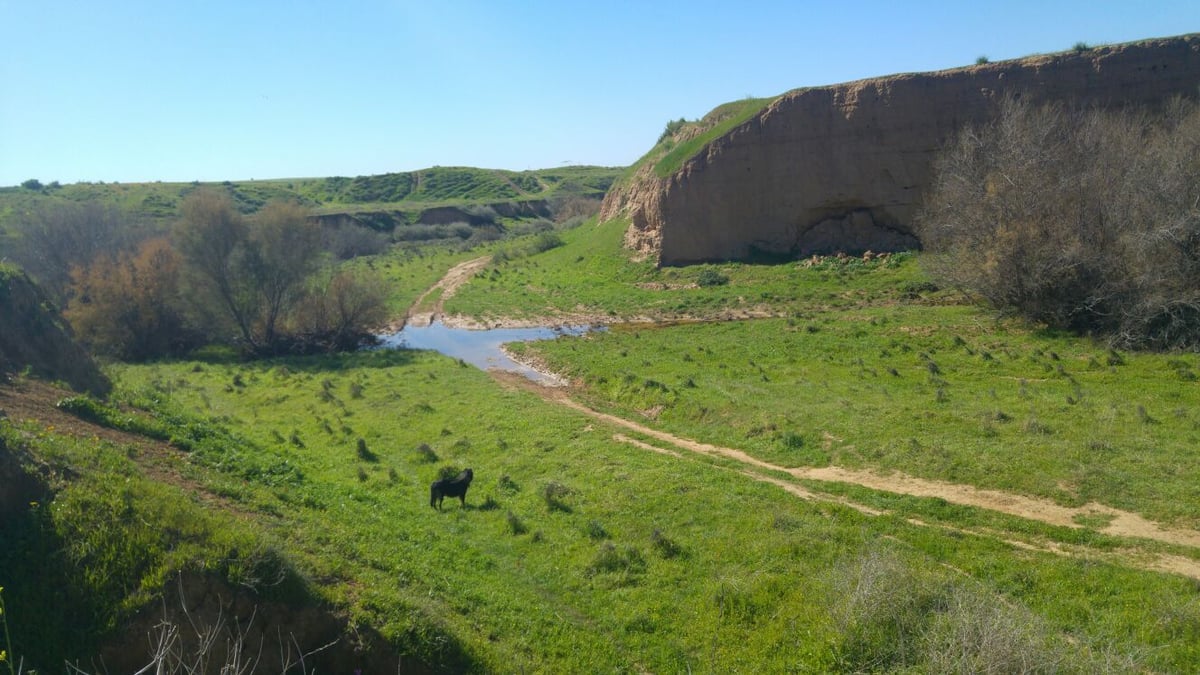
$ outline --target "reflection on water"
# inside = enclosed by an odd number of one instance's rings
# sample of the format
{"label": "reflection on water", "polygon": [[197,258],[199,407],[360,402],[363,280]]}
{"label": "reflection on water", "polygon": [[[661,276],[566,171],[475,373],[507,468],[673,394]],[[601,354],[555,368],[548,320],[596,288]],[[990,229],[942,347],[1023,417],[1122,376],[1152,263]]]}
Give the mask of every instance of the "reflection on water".
{"label": "reflection on water", "polygon": [[576,326],[521,328],[503,328],[476,330],[450,328],[436,321],[428,326],[406,326],[399,332],[381,337],[383,347],[434,350],[451,357],[460,359],[482,369],[497,369],[516,372],[536,381],[547,382],[553,378],[509,358],[500,348],[505,343],[551,339],[566,335],[580,335],[599,328],[588,326]]}

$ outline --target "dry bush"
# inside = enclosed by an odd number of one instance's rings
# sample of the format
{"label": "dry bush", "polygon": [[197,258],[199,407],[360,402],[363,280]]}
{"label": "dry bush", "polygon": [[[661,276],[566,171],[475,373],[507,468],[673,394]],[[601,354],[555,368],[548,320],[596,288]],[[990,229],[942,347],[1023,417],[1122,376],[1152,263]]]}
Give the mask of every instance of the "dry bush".
{"label": "dry bush", "polygon": [[1157,348],[1200,346],[1200,106],[1177,99],[1155,114],[1142,111],[1073,111],[1059,105],[1037,107],[1009,98],[991,123],[963,130],[935,163],[935,178],[918,221],[928,269],[937,279],[979,298],[1003,312],[1021,315],[1054,328],[1108,336],[1117,345]]}
{"label": "dry bush", "polygon": [[837,566],[831,580],[831,617],[838,637],[834,646],[838,670],[854,672],[904,671],[934,673],[1136,672],[1139,660],[1127,654],[1094,651],[1091,645],[1071,643],[1024,605],[996,593],[974,579],[953,572],[880,544]]}
{"label": "dry bush", "polygon": [[180,259],[164,238],[144,240],[136,251],[112,256],[100,254],[88,267],[76,267],[72,269],[71,301],[64,315],[82,341],[97,352],[128,360],[139,360],[184,353],[199,342],[197,333],[186,325],[180,291]]}

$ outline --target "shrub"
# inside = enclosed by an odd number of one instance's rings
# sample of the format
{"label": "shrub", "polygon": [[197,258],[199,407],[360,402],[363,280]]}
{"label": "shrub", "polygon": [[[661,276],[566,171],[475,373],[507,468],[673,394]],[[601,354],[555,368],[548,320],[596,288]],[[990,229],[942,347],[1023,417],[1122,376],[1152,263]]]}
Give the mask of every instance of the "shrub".
{"label": "shrub", "polygon": [[985,55],[981,55],[976,58],[975,63],[977,65],[982,65],[986,64],[990,62],[989,58]]}
{"label": "shrub", "polygon": [[637,548],[630,546],[618,547],[611,542],[604,542],[586,571],[589,576],[604,573],[636,574],[645,570],[646,564],[645,558]]}
{"label": "shrub", "polygon": [[357,456],[361,459],[368,462],[378,462],[379,458],[376,454],[369,450],[366,441],[362,438],[357,438]]}
{"label": "shrub", "polygon": [[584,530],[589,539],[598,540],[608,539],[610,535],[600,522],[592,520],[587,523]]}
{"label": "shrub", "polygon": [[1061,106],[1035,106],[1009,98],[993,122],[963,131],[935,162],[935,177],[917,224],[928,254],[921,258],[937,281],[972,295],[1004,313],[1020,315],[1054,329],[1106,335],[1114,344],[1137,347],[1190,349],[1200,345],[1200,222],[1195,205],[1200,202],[1200,105],[1174,100],[1158,112],[1071,111]]}
{"label": "shrub", "polygon": [[560,482],[554,481],[549,481],[542,486],[541,495],[547,506],[551,510],[565,511],[569,512],[570,508],[561,500],[572,493],[570,488]]}
{"label": "shrub", "polygon": [[419,462],[428,463],[435,463],[440,460],[436,452],[427,444],[423,443],[415,449]]}
{"label": "shrub", "polygon": [[506,515],[506,520],[510,533],[514,535],[519,535],[527,532],[527,528],[521,519],[511,511],[508,511]]}
{"label": "shrub", "polygon": [[565,245],[563,240],[556,232],[541,232],[534,240],[530,246],[531,254],[541,253]]}
{"label": "shrub", "polygon": [[437,477],[438,480],[451,479],[457,477],[462,471],[462,469],[453,465],[446,465],[441,467],[440,468]]}
{"label": "shrub", "polygon": [[1013,600],[1001,598],[969,579],[951,578],[885,548],[875,547],[836,569],[833,585],[832,615],[839,637],[834,648],[840,670],[859,672],[1056,672],[1065,663],[1076,663],[1081,673],[1090,671],[1083,653],[1071,654],[1037,615]]}
{"label": "shrub", "polygon": [[681,117],[679,119],[668,121],[657,142],[657,144],[671,138],[681,130],[687,123],[686,118]]}
{"label": "shrub", "polygon": [[716,270],[709,268],[701,271],[697,278],[697,284],[702,287],[709,287],[725,285],[729,283],[729,278]]}
{"label": "shrub", "polygon": [[683,548],[676,542],[665,535],[660,530],[654,529],[651,535],[651,544],[661,557],[668,559],[678,557],[684,553]]}

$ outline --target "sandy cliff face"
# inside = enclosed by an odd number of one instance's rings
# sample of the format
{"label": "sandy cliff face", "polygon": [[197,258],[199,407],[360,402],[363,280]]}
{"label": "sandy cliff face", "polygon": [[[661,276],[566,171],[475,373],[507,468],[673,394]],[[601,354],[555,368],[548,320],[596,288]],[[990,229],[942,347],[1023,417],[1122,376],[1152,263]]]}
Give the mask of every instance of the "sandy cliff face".
{"label": "sandy cliff face", "polygon": [[1084,105],[1157,104],[1173,96],[1200,97],[1200,35],[1195,34],[920,74],[905,74],[790,92],[775,100],[759,114],[708,144],[671,175],[660,179],[648,168],[606,197],[602,218],[629,217],[626,244],[668,265],[763,256],[803,256],[811,253],[898,250],[919,246],[912,225],[937,150],[965,124],[986,121],[1005,95]]}

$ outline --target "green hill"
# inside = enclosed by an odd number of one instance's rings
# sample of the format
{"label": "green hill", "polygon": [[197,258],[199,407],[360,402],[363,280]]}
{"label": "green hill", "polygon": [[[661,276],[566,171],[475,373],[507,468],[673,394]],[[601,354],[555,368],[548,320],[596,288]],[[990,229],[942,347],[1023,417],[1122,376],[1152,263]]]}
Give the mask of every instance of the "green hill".
{"label": "green hill", "polygon": [[270,200],[281,199],[299,202],[323,217],[380,213],[391,216],[369,220],[376,229],[419,221],[421,213],[430,207],[484,205],[493,207],[534,202],[544,205],[574,197],[600,199],[623,169],[606,167],[572,166],[522,172],[459,167],[436,167],[417,171],[353,177],[306,178],[218,182],[84,183],[0,188],[0,229],[9,230],[20,215],[47,203],[92,201],[115,206],[156,223],[173,220],[181,198],[201,187],[227,190],[243,213],[252,213]]}

